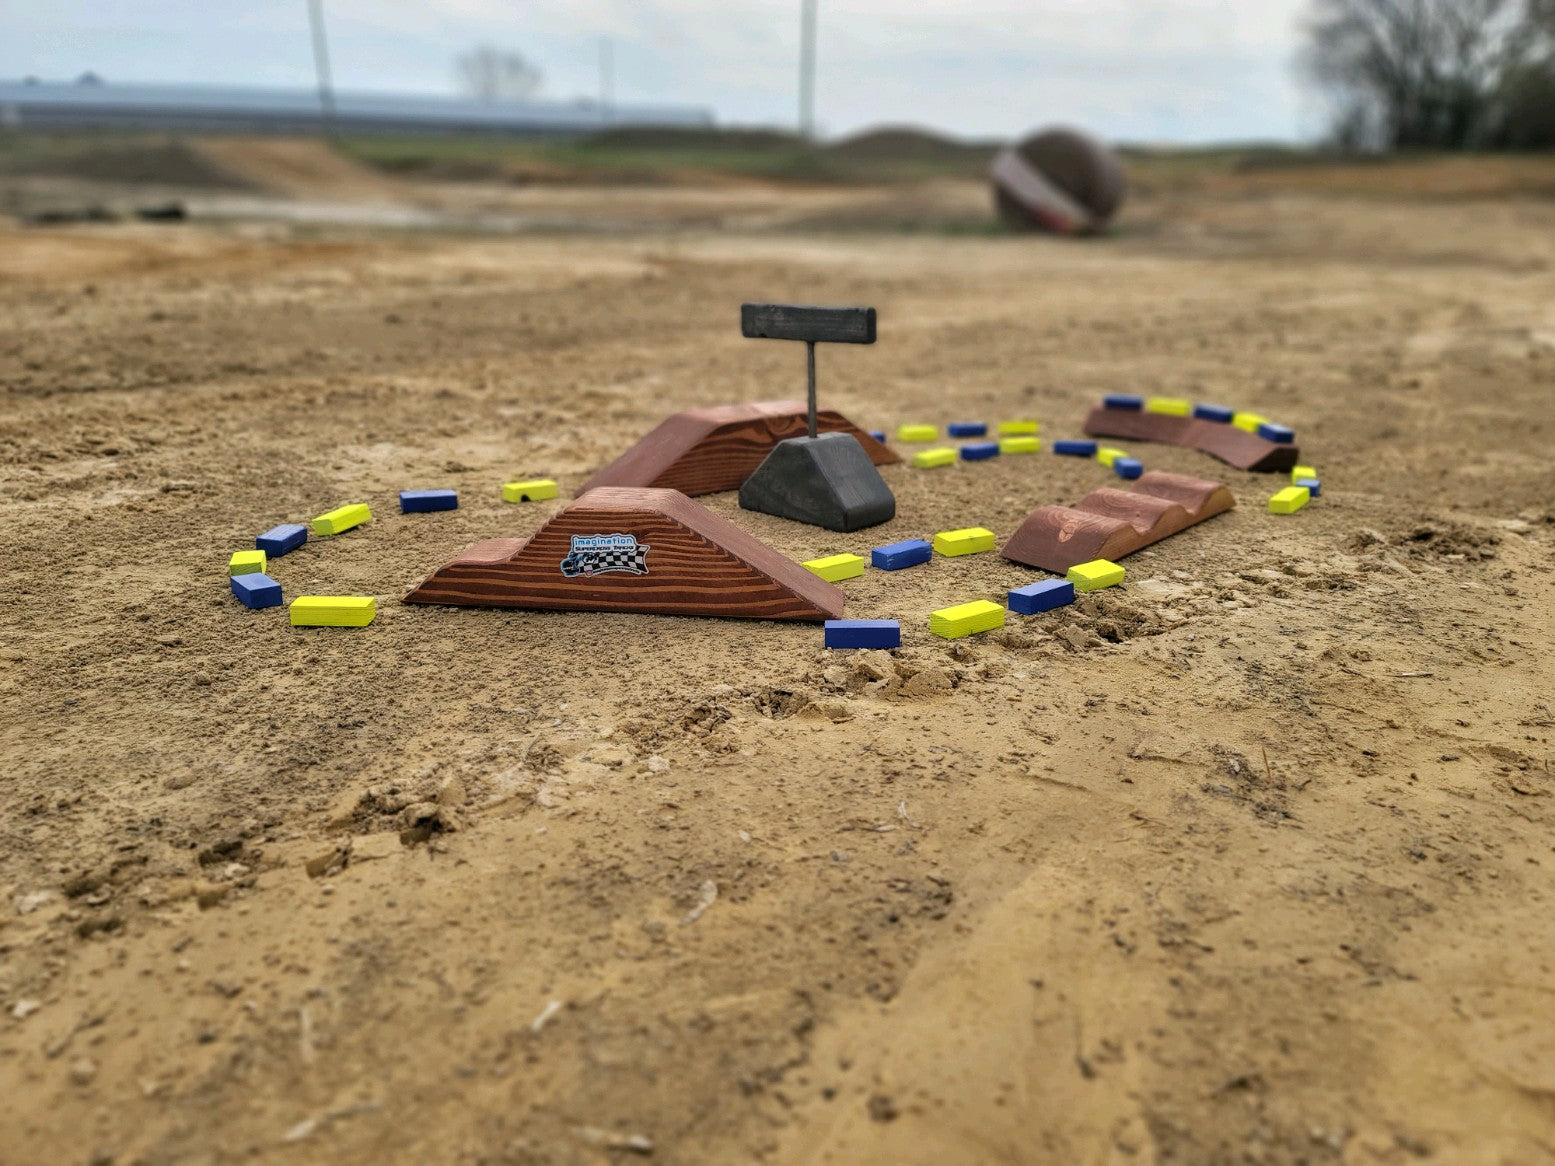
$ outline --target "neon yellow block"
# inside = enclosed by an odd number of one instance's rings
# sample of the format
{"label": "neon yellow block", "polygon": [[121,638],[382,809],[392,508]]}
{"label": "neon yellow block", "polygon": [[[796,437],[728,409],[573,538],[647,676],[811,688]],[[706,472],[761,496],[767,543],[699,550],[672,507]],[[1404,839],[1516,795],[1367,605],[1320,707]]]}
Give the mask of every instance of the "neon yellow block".
{"label": "neon yellow block", "polygon": [[339,534],[371,520],[372,516],[368,505],[359,503],[345,505],[313,519],[313,534],[324,536]]}
{"label": "neon yellow block", "polygon": [[1125,568],[1107,560],[1100,559],[1071,567],[1066,576],[1067,580],[1073,584],[1077,592],[1089,592],[1122,583],[1125,577]]}
{"label": "neon yellow block", "polygon": [[1037,435],[1040,430],[1039,422],[1034,420],[1013,420],[998,423],[997,432],[999,436]]}
{"label": "neon yellow block", "polygon": [[957,459],[957,455],[954,449],[944,447],[922,451],[913,455],[913,465],[918,468],[936,468],[953,464]]}
{"label": "neon yellow block", "polygon": [[1269,419],[1265,416],[1250,412],[1238,412],[1233,415],[1232,425],[1245,431],[1256,434],[1260,424],[1267,423]]}
{"label": "neon yellow block", "polygon": [[957,638],[1005,626],[1005,607],[988,601],[979,600],[931,612],[930,621],[930,633],[946,638]]}
{"label": "neon yellow block", "polygon": [[933,549],[938,553],[945,556],[958,556],[993,550],[995,546],[995,533],[984,528],[967,528],[959,530],[940,532],[935,535],[933,541]]}
{"label": "neon yellow block", "polygon": [[865,560],[857,555],[844,553],[807,561],[802,564],[805,568],[826,581],[834,582],[861,576],[864,572]]}
{"label": "neon yellow block", "polygon": [[265,573],[267,569],[267,560],[266,551],[255,549],[234,552],[229,561],[229,576],[238,576],[253,573]]}
{"label": "neon yellow block", "polygon": [[1176,416],[1190,416],[1192,412],[1192,403],[1186,399],[1176,398],[1150,397],[1144,403],[1143,408],[1146,412]]}
{"label": "neon yellow block", "polygon": [[899,427],[896,434],[897,440],[905,442],[921,442],[937,440],[939,433],[936,426],[924,424],[908,424]]}
{"label": "neon yellow block", "polygon": [[1304,466],[1299,465],[1292,468],[1290,475],[1290,481],[1293,486],[1302,480],[1308,478],[1317,480],[1321,478],[1314,467]]}
{"label": "neon yellow block", "polygon": [[1280,490],[1269,499],[1268,512],[1275,514],[1291,514],[1304,507],[1310,501],[1310,491],[1307,487],[1290,486]]}
{"label": "neon yellow block", "polygon": [[1033,454],[1039,452],[1041,448],[1041,439],[1033,436],[1014,436],[1000,439],[999,446],[1001,455],[1020,454]]}
{"label": "neon yellow block", "polygon": [[557,482],[550,479],[532,480],[507,483],[502,486],[502,497],[505,502],[517,503],[557,498],[558,492]]}
{"label": "neon yellow block", "polygon": [[1100,447],[1095,454],[1096,460],[1105,466],[1111,467],[1118,458],[1129,457],[1127,451],[1109,447]]}
{"label": "neon yellow block", "polygon": [[371,597],[303,596],[293,600],[289,607],[290,621],[293,626],[322,626],[363,627],[373,622],[376,614],[375,598]]}

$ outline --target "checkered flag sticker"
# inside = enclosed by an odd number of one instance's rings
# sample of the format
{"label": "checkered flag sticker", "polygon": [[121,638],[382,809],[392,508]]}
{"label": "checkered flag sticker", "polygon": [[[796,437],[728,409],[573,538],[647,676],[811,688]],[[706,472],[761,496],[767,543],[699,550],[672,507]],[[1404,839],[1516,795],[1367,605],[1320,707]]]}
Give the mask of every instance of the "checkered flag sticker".
{"label": "checkered flag sticker", "polygon": [[572,535],[570,554],[560,562],[560,570],[565,578],[585,577],[612,572],[645,575],[649,573],[646,558],[651,548],[648,544],[639,544],[634,536],[616,533],[608,535]]}

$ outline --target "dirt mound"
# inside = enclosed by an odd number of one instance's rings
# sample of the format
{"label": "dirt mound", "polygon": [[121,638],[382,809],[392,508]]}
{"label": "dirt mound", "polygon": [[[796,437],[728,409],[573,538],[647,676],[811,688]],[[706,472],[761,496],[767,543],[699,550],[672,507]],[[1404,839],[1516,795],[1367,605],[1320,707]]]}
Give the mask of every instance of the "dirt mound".
{"label": "dirt mound", "polygon": [[341,155],[320,139],[221,137],[191,141],[186,148],[214,171],[231,175],[249,187],[292,197],[349,201],[377,200],[398,197],[402,190],[395,181]]}
{"label": "dirt mound", "polygon": [[0,173],[130,185],[152,185],[251,191],[256,185],[241,173],[229,169],[195,145],[178,140],[158,141],[125,140],[114,142],[49,143],[0,162]]}
{"label": "dirt mound", "polygon": [[951,163],[964,162],[969,165],[986,166],[996,149],[991,143],[962,141],[919,128],[906,126],[887,126],[865,131],[826,146],[828,153],[854,159]]}

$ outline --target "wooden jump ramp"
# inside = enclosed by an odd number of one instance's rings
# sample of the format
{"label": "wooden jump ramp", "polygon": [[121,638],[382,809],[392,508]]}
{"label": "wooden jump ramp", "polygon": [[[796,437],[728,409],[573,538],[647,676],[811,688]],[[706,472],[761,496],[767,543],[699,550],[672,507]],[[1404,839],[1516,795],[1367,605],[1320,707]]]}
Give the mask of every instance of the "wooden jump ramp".
{"label": "wooden jump ramp", "polygon": [[1099,407],[1092,410],[1085,421],[1084,430],[1089,436],[1165,443],[1196,449],[1240,469],[1257,472],[1287,471],[1297,464],[1300,454],[1295,444],[1277,443],[1231,425],[1191,417],[1144,411]]}
{"label": "wooden jump ramp", "polygon": [[498,539],[475,543],[432,573],[404,599],[406,603],[693,615],[776,620],[822,621],[842,616],[844,593],[675,489],[603,487],[588,491],[549,520],[529,539]]}

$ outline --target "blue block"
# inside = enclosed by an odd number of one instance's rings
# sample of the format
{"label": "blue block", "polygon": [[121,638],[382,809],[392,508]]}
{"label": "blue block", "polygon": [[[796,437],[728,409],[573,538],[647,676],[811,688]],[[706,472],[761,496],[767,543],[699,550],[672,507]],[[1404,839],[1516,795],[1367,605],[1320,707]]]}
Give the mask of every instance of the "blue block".
{"label": "blue block", "polygon": [[1193,409],[1193,417],[1213,422],[1228,424],[1231,423],[1235,414],[1235,410],[1220,405],[1201,403],[1195,405]]}
{"label": "blue block", "polygon": [[230,576],[230,586],[233,595],[248,608],[256,609],[280,606],[283,602],[282,589],[280,584],[266,574],[258,573]]}
{"label": "blue block", "polygon": [[1321,496],[1322,484],[1319,479],[1311,478],[1302,478],[1293,483],[1294,485],[1307,488],[1311,497],[1314,498]]}
{"label": "blue block", "polygon": [[929,562],[933,556],[932,544],[924,540],[912,539],[873,548],[871,552],[871,565],[878,569],[895,571]]}
{"label": "blue block", "polygon": [[1115,459],[1112,465],[1112,469],[1117,476],[1124,479],[1137,479],[1142,475],[1144,467],[1138,459],[1124,457]]}
{"label": "blue block", "polygon": [[898,648],[901,641],[899,621],[893,620],[826,620],[825,625],[825,648]]}
{"label": "blue block", "polygon": [[1132,411],[1140,411],[1143,407],[1143,398],[1137,395],[1111,394],[1103,397],[1103,408]]}
{"label": "blue block", "polygon": [[1294,431],[1288,427],[1266,422],[1259,425],[1257,431],[1257,435],[1271,442],[1286,444],[1294,442]]}
{"label": "blue block", "polygon": [[1051,579],[1008,591],[1008,606],[1010,610],[1020,614],[1035,614],[1057,608],[1073,602],[1075,598],[1074,583],[1063,579]]}
{"label": "blue block", "polygon": [[971,461],[984,460],[999,456],[1000,451],[999,442],[979,442],[965,444],[960,447],[960,456],[962,460]]}
{"label": "blue block", "polygon": [[399,500],[402,513],[418,513],[453,510],[458,508],[458,500],[456,491],[449,489],[430,489],[399,491]]}
{"label": "blue block", "polygon": [[878,442],[885,443],[886,439],[886,435],[884,431],[868,431],[870,437],[871,437]]}
{"label": "blue block", "polygon": [[987,424],[982,422],[952,422],[947,425],[947,436],[959,438],[983,436],[987,435]]}
{"label": "blue block", "polygon": [[1082,457],[1094,457],[1097,450],[1097,442],[1093,440],[1058,440],[1053,443],[1053,454]]}
{"label": "blue block", "polygon": [[256,549],[265,551],[268,558],[281,556],[303,545],[308,539],[308,527],[298,524],[281,524],[258,536],[255,541]]}

